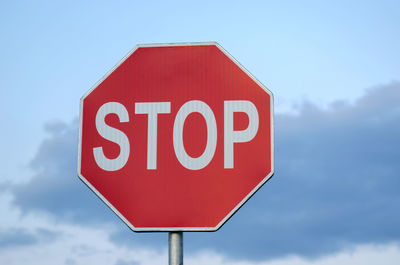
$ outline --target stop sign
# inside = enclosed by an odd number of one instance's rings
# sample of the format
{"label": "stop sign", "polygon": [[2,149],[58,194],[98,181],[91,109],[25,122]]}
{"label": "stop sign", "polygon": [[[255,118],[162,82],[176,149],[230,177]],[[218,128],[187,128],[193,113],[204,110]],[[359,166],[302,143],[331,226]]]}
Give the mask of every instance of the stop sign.
{"label": "stop sign", "polygon": [[78,168],[78,176],[134,231],[216,231],[273,175],[273,98],[271,92],[256,79],[217,43],[138,45],[81,98]]}

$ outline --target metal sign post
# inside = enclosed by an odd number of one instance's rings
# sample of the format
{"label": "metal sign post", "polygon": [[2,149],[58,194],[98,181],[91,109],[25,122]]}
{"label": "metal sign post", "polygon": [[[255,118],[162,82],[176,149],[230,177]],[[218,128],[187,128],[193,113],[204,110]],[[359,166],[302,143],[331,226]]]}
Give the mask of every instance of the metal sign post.
{"label": "metal sign post", "polygon": [[169,243],[169,265],[183,265],[183,233],[181,232],[169,232],[168,245]]}

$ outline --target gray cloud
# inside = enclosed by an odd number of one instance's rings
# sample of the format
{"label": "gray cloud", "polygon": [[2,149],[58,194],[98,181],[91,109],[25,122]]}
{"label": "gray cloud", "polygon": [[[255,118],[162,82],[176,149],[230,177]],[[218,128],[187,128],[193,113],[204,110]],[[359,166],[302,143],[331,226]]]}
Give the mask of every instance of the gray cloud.
{"label": "gray cloud", "polygon": [[16,246],[32,245],[33,244],[37,243],[37,238],[33,235],[22,229],[12,229],[8,231],[1,231],[0,234],[0,249]]}
{"label": "gray cloud", "polygon": [[73,265],[77,264],[75,260],[70,258],[67,258],[64,263],[66,265]]}
{"label": "gray cloud", "polygon": [[122,260],[118,260],[115,265],[140,265],[140,263],[136,261],[130,261]]}
{"label": "gray cloud", "polygon": [[[400,206],[400,150],[400,83],[394,82],[388,85],[372,88],[361,98],[352,104],[337,101],[326,110],[307,102],[298,106],[298,114],[277,114],[275,128],[276,172],[274,177],[230,220],[216,233],[185,233],[185,251],[190,252],[208,248],[227,254],[232,257],[243,257],[251,259],[270,258],[290,254],[297,254],[312,257],[331,252],[359,243],[377,243],[400,241],[400,215],[397,210]],[[134,233],[120,223],[112,212],[83,185],[76,176],[77,122],[72,124],[59,124],[47,125],[50,136],[41,146],[31,166],[37,172],[31,182],[14,188],[15,204],[25,211],[39,210],[49,212],[62,219],[81,223],[114,222],[121,229],[110,238],[119,244],[159,246],[166,247],[166,234],[154,233],[148,234]]]}
{"label": "gray cloud", "polygon": [[54,232],[44,229],[37,229],[32,232],[25,230],[27,229],[15,228],[11,228],[5,231],[3,230],[0,231],[0,250],[5,249],[12,247],[25,246],[29,245],[33,245],[40,242],[50,242],[54,240],[57,236]]}
{"label": "gray cloud", "polygon": [[44,211],[49,212],[60,218],[83,223],[86,222],[101,222],[107,220],[109,221],[115,218],[108,208],[99,201],[78,178],[76,172],[77,147],[78,139],[77,133],[78,127],[78,120],[68,124],[56,121],[45,125],[45,129],[51,136],[42,142],[36,155],[29,165],[35,173],[31,182],[23,185],[16,186],[12,189],[15,195],[15,204],[25,211]]}

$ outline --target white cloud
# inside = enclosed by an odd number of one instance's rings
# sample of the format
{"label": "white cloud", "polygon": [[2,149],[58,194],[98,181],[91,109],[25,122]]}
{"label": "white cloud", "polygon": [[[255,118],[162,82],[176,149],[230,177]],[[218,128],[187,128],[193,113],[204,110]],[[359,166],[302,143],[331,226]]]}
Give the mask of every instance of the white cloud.
{"label": "white cloud", "polygon": [[89,264],[105,264],[109,265],[120,264],[161,264],[167,260],[167,254],[166,250],[162,252],[151,249],[121,247],[110,241],[109,237],[115,228],[106,225],[94,227],[76,225],[69,223],[61,223],[57,221],[51,216],[37,213],[23,214],[17,209],[11,205],[11,195],[2,193],[0,196],[0,211],[9,213],[3,216],[0,225],[0,232],[7,231],[25,231],[29,235],[36,236],[35,231],[46,229],[46,231],[56,235],[52,240],[40,240],[40,238],[32,244],[27,244],[8,246],[0,246],[0,264],[15,265],[24,264],[39,265],[45,265],[64,264],[68,265]]}
{"label": "white cloud", "polygon": [[[101,226],[91,227],[57,222],[49,216],[35,214],[21,215],[20,211],[13,208],[10,203],[10,194],[1,194],[0,211],[9,213],[0,224],[0,231],[16,229],[23,229],[32,232],[38,229],[45,229],[57,235],[52,241],[40,240],[33,244],[12,246],[0,248],[0,264],[15,265],[25,264],[36,265],[52,265],[56,264],[75,265],[85,265],[90,264],[103,265],[143,265],[168,264],[167,249],[160,251],[149,248],[132,247],[116,245],[109,237],[114,228],[110,226]],[[400,245],[396,244],[364,244],[349,248],[343,251],[311,260],[298,256],[291,256],[265,261],[236,260],[213,251],[200,251],[193,255],[189,255],[184,258],[185,264],[194,265],[212,264],[217,265],[335,265],[374,265],[378,264],[397,265],[400,259]],[[164,244],[167,248],[167,239]],[[136,234],[132,232],[132,238]]]}
{"label": "white cloud", "polygon": [[228,259],[227,257],[210,252],[204,252],[188,258],[186,264],[193,265],[213,264],[217,265],[292,265],[370,265],[382,264],[389,265],[397,265],[400,259],[400,246],[396,244],[385,244],[381,245],[366,244],[362,245],[359,245],[349,250],[347,250],[315,259],[311,260],[296,256],[290,256],[285,258],[281,258],[268,261],[263,261],[255,262],[243,260],[237,261]]}

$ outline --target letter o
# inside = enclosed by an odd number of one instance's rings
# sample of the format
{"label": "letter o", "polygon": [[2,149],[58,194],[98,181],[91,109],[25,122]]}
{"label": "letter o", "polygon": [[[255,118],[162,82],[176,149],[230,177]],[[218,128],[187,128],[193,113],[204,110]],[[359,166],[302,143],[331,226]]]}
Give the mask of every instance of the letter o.
{"label": "letter o", "polygon": [[[186,168],[192,170],[198,170],[203,168],[209,164],[213,157],[215,152],[217,140],[217,129],[215,117],[210,107],[205,103],[201,101],[197,100],[193,100],[185,103],[179,110],[175,118],[173,130],[173,144],[175,153],[177,158],[182,165]],[[184,147],[183,140],[183,130],[185,121],[188,115],[194,112],[197,112],[201,114],[206,121],[207,131],[207,142],[206,147],[204,151],[200,157],[194,158],[188,155]]]}

